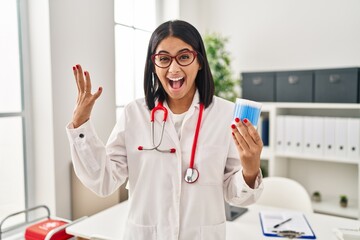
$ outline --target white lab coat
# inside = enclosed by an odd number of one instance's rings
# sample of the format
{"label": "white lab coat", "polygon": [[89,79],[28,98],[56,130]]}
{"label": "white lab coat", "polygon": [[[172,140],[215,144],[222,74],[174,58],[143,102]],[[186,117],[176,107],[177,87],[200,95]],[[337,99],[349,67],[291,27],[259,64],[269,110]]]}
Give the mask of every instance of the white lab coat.
{"label": "white lab coat", "polygon": [[[189,165],[194,135],[199,112],[199,95],[196,91],[193,102],[186,115],[182,125],[180,141],[169,114],[166,125],[161,148],[165,149],[176,148],[176,153],[163,153],[156,151],[139,151],[137,146],[152,147],[150,132],[150,113],[143,99],[136,100],[126,106],[122,116],[114,128],[106,146],[99,140],[90,120],[75,130],[68,124],[67,131],[71,148],[71,153],[75,171],[80,180],[90,189],[101,196],[111,195],[128,177],[130,207],[124,240],[225,240],[225,225],[224,198],[230,203],[238,205],[247,205],[255,202],[262,190],[261,172],[258,176],[254,190],[247,186],[242,175],[239,154],[232,139],[230,127],[233,120],[233,114],[234,104],[218,97],[214,97],[212,104],[204,110],[201,125],[196,152],[194,165],[200,173],[198,181],[190,185],[184,181],[184,174]],[[161,132],[162,112],[155,115],[155,135],[158,140]],[[113,222],[108,224],[117,224]]]}

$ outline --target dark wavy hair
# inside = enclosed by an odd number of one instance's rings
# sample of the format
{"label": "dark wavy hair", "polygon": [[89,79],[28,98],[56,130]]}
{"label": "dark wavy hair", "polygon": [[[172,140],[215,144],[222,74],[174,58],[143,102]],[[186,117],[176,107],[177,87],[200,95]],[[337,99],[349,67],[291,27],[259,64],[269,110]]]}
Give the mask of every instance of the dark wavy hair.
{"label": "dark wavy hair", "polygon": [[170,36],[178,38],[192,46],[193,49],[198,52],[197,58],[201,67],[197,74],[195,81],[200,97],[200,102],[204,104],[205,108],[211,104],[214,93],[214,83],[213,79],[206,55],[204,44],[201,35],[195,27],[185,21],[177,20],[172,21],[167,21],[156,28],[151,37],[149,42],[144,73],[144,89],[146,104],[150,110],[154,108],[156,100],[163,101],[167,99],[167,95],[160,81],[155,73],[155,67],[151,59],[152,54],[154,54],[158,45],[164,39]]}

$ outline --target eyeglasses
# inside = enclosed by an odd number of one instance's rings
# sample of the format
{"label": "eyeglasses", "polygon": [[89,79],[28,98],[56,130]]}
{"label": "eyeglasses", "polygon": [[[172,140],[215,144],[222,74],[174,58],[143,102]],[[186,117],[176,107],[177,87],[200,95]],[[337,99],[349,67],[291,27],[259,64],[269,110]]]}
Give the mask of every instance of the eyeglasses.
{"label": "eyeglasses", "polygon": [[162,68],[166,68],[170,66],[174,58],[180,66],[187,66],[191,64],[195,59],[196,58],[198,53],[195,51],[186,51],[180,53],[175,56],[173,56],[166,54],[161,54],[163,53],[157,54],[153,54],[151,57],[152,61],[157,67]]}

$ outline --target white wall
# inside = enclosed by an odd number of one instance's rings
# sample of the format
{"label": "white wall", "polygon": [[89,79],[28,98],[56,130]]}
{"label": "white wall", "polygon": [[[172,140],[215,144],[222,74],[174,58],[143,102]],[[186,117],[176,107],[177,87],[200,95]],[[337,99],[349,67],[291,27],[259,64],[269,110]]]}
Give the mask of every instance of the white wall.
{"label": "white wall", "polygon": [[32,122],[32,138],[31,142],[32,150],[31,163],[35,166],[31,166],[34,171],[34,175],[30,187],[29,192],[32,196],[31,203],[35,205],[41,204],[45,204],[50,207],[53,214],[56,208],[55,189],[54,154],[54,147],[53,118],[51,68],[50,45],[49,22],[49,6],[47,0],[39,0],[37,1],[28,1],[28,17],[29,39],[30,82],[31,94],[31,106],[32,112],[31,116]]}
{"label": "white wall", "polygon": [[79,63],[90,72],[94,92],[101,85],[104,92],[94,107],[92,119],[100,137],[105,143],[115,123],[115,84],[114,39],[113,0],[65,0],[59,1],[29,0],[29,14],[31,69],[32,90],[34,115],[33,114],[34,128],[33,132],[34,138],[34,156],[36,168],[35,192],[37,204],[44,203],[50,206],[54,214],[60,217],[71,218],[70,173],[70,152],[65,130],[65,126],[71,119],[76,100],[77,91],[75,81],[72,72],[72,66]]}
{"label": "white wall", "polygon": [[159,25],[164,22],[170,20],[178,19],[179,18],[180,10],[180,0],[156,0],[157,8],[157,21],[158,25]]}
{"label": "white wall", "polygon": [[356,0],[271,0],[255,0],[251,1],[243,0],[200,0],[196,1],[190,0],[180,0],[180,17],[192,23],[199,28],[202,34],[208,32],[218,32],[230,38],[228,49],[232,53],[233,61],[233,68],[237,73],[241,71],[284,70],[347,67],[360,66],[360,16],[359,12],[360,6],[360,1]]}

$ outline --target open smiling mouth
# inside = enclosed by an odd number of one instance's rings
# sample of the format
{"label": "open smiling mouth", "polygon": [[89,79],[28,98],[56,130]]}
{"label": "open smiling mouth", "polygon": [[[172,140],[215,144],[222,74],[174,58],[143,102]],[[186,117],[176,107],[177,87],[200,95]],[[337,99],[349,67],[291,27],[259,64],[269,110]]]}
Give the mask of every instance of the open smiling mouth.
{"label": "open smiling mouth", "polygon": [[171,88],[176,89],[177,89],[181,88],[185,80],[185,78],[183,77],[180,78],[172,79],[169,78],[169,83],[171,87]]}

